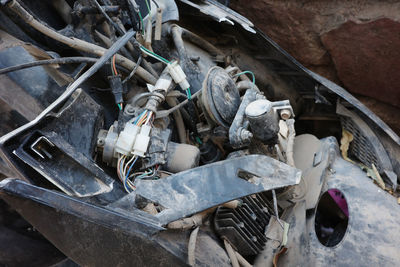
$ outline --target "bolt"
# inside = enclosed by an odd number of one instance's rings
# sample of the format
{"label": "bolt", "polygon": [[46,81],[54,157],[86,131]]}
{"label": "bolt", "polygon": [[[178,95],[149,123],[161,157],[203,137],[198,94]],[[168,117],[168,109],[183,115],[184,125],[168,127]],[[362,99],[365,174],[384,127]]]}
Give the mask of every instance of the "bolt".
{"label": "bolt", "polygon": [[249,131],[243,128],[240,133],[240,138],[244,141],[249,141],[253,136],[253,134]]}
{"label": "bolt", "polygon": [[198,62],[200,59],[200,57],[198,56],[194,56],[190,57],[190,60],[194,62]]}
{"label": "bolt", "polygon": [[265,99],[267,98],[265,97],[263,92],[258,92],[256,95],[256,100]]}
{"label": "bolt", "polygon": [[287,120],[290,119],[291,115],[292,115],[290,110],[288,109],[283,109],[285,110],[281,110],[280,115],[283,120]]}
{"label": "bolt", "polygon": [[97,143],[99,146],[104,145],[104,140],[102,139],[98,139]]}

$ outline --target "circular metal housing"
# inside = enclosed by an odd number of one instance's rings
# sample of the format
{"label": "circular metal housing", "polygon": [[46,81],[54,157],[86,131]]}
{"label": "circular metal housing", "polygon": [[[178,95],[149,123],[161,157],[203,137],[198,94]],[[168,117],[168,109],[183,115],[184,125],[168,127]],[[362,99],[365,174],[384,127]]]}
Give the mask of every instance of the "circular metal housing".
{"label": "circular metal housing", "polygon": [[261,99],[252,102],[247,106],[245,110],[245,114],[248,120],[250,125],[251,131],[256,138],[264,142],[267,142],[276,137],[279,130],[279,122],[278,117],[272,106],[271,102],[265,99]]}
{"label": "circular metal housing", "polygon": [[118,137],[118,133],[114,130],[115,128],[113,124],[110,128],[104,141],[103,154],[102,158],[104,163],[105,162],[109,164],[112,164],[114,157],[114,153],[115,145],[117,141]]}
{"label": "circular metal housing", "polygon": [[240,97],[239,92],[233,80],[223,68],[217,66],[210,69],[203,83],[202,104],[209,118],[217,124],[228,128],[232,122],[240,105]]}
{"label": "circular metal housing", "polygon": [[250,103],[246,108],[245,111],[246,116],[249,117],[254,118],[262,116],[268,113],[272,110],[272,103],[269,101],[265,99],[260,99]]}

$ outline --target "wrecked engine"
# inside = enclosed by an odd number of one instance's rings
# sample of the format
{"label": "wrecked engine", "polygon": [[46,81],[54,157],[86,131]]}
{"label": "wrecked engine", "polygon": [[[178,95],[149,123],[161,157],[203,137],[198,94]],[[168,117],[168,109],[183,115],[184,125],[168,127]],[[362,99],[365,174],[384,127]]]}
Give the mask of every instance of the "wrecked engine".
{"label": "wrecked engine", "polygon": [[[340,87],[305,69],[270,40],[253,29],[251,22],[215,1],[115,0],[44,1],[36,6],[25,1],[2,1],[3,18],[10,27],[0,32],[3,43],[0,53],[1,73],[22,87],[32,114],[25,110],[26,122],[0,139],[2,155],[9,168],[3,172],[10,178],[0,182],[1,197],[69,258],[78,264],[88,266],[172,265],[247,266],[284,265],[324,265],[330,263],[353,265],[354,256],[364,250],[370,236],[362,233],[400,226],[390,218],[380,225],[378,217],[389,212],[395,218],[397,183],[399,138],[378,118]],[[391,250],[382,250],[358,263],[369,265],[373,263],[395,263],[399,257]],[[390,248],[397,234],[374,242],[384,248]],[[17,66],[13,63],[28,59],[39,60]],[[83,254],[73,248],[86,243],[84,250],[88,253]],[[379,188],[366,176],[371,176]],[[368,217],[372,211],[377,217]],[[49,11],[57,13],[48,17]]]}

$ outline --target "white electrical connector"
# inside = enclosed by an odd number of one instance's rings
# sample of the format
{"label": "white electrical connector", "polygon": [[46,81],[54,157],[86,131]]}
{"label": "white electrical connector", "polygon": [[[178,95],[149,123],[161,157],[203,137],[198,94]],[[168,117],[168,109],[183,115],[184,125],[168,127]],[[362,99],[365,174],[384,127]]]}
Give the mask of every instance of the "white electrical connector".
{"label": "white electrical connector", "polygon": [[186,76],[181,67],[178,63],[179,62],[175,61],[173,62],[167,66],[169,74],[170,74],[173,79],[175,83],[179,84],[179,86],[183,89],[181,90],[186,90],[191,87],[186,78]]}
{"label": "white electrical connector", "polygon": [[167,92],[172,83],[172,82],[171,78],[167,79],[163,78],[159,78],[161,79],[158,79],[152,90],[148,90],[151,91],[151,92],[155,90],[161,90]]}
{"label": "white electrical connector", "polygon": [[137,135],[139,131],[140,127],[131,123],[127,123],[124,129],[120,134],[116,143],[115,150],[116,153],[119,153],[124,155],[128,155],[131,151],[136,139]]}
{"label": "white electrical connector", "polygon": [[137,156],[144,157],[144,155],[147,150],[149,143],[150,139],[149,135],[150,135],[151,126],[146,125],[142,125],[141,128],[140,132],[137,136],[133,147],[133,151],[132,153]]}

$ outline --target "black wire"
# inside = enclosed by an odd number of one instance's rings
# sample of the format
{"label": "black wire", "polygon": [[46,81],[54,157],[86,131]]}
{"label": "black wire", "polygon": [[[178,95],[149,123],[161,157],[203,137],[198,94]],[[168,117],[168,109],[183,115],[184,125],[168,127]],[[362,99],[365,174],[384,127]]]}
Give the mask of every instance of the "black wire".
{"label": "black wire", "polygon": [[[135,1],[133,0],[125,0],[126,4],[128,7],[128,12],[127,12],[130,18],[132,27],[134,27],[139,30],[142,31],[140,24],[141,24],[140,19],[138,15],[139,9]],[[139,28],[138,26],[139,23]]]}
{"label": "black wire", "polygon": [[[97,62],[98,58],[82,57],[64,57],[62,58],[58,58],[45,60],[41,60],[25,63],[19,65],[8,67],[1,69],[0,70],[0,75],[15,71],[21,70],[24,69],[43,65],[60,64],[64,64],[85,63],[93,63]],[[120,69],[127,70],[124,68],[120,68],[122,67],[116,66]],[[105,63],[109,65],[109,62]],[[135,68],[137,68],[136,65]]]}
{"label": "black wire", "polygon": [[[85,81],[95,73],[108,61],[133,37],[134,37],[135,33],[135,32],[131,30],[127,32],[114,43],[110,48],[106,50],[102,57],[99,58],[91,68],[90,68],[84,73],[75,81],[71,84],[60,98],[65,95],[69,96]],[[55,102],[59,101],[59,99],[58,98]]]}
{"label": "black wire", "polygon": [[124,84],[132,78],[142,61],[142,55],[140,52],[139,57],[135,66],[129,75],[123,80],[122,84]]}
{"label": "black wire", "polygon": [[155,4],[158,10],[159,6],[157,2],[153,0],[153,1],[150,2],[151,5],[151,2],[155,3]]}
{"label": "black wire", "polygon": [[[104,10],[101,5],[96,1],[98,0],[91,0],[96,6],[102,14],[106,19],[112,26],[121,36],[125,34],[125,30],[120,28],[108,15]],[[132,41],[134,46],[138,46],[138,41],[137,43],[136,39],[133,39]],[[140,52],[140,47],[139,49],[139,54]],[[155,74],[150,71],[150,73]],[[129,57],[128,55],[127,57]]]}
{"label": "black wire", "polygon": [[114,28],[121,36],[124,35],[124,31],[112,20],[104,10],[102,6],[96,1],[98,0],[92,0],[92,1],[96,6],[97,8],[102,14],[106,19]]}
{"label": "black wire", "polygon": [[63,64],[84,63],[94,63],[98,60],[97,58],[83,57],[65,57],[63,58],[59,58],[44,60],[35,61],[26,63],[1,69],[0,70],[0,75],[2,74],[6,74],[6,73],[20,70],[33,67],[42,65],[59,64]]}
{"label": "black wire", "polygon": [[76,91],[81,85],[84,82],[88,79],[94,74],[115,54],[135,35],[134,31],[130,30],[116,41],[110,48],[106,50],[104,54],[84,73],[77,79],[73,83],[69,85],[63,94],[61,95],[45,109],[33,120],[25,124],[2,137],[2,141],[6,140],[34,126],[45,117],[54,109],[58,107]]}
{"label": "black wire", "polygon": [[106,92],[110,92],[113,90],[110,88],[104,88],[92,87],[90,89],[93,91]]}

